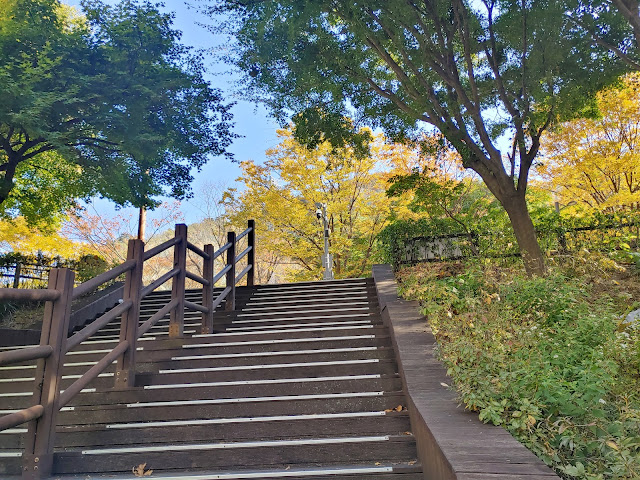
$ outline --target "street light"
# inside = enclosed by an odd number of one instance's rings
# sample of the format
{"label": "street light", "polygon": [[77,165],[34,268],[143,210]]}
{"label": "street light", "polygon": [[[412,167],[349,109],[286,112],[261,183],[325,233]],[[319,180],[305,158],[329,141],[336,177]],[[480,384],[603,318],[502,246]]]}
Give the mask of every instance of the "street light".
{"label": "street light", "polygon": [[333,280],[332,263],[332,256],[329,252],[329,233],[328,220],[326,210],[326,204],[322,203],[315,203],[316,209],[316,216],[318,220],[322,219],[323,223],[324,239],[324,252],[321,258],[324,271],[323,280]]}

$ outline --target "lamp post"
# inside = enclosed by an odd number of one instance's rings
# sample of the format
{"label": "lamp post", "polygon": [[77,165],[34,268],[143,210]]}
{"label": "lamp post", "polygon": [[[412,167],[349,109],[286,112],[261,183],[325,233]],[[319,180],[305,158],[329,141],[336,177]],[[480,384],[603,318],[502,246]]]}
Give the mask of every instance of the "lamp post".
{"label": "lamp post", "polygon": [[322,219],[323,223],[324,245],[324,252],[322,256],[322,264],[324,268],[323,280],[333,280],[332,263],[332,256],[329,252],[329,233],[328,220],[326,210],[326,204],[322,203],[315,203],[316,209],[316,216],[318,219]]}

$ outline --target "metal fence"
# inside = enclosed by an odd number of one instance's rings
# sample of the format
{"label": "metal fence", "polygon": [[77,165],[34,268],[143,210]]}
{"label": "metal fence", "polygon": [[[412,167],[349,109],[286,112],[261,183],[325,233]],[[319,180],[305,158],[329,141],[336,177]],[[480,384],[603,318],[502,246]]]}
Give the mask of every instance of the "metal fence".
{"label": "metal fence", "polygon": [[[477,232],[415,237],[408,239],[394,260],[395,265],[439,261],[445,261],[476,257],[495,258],[515,257],[520,255],[517,243],[511,231],[503,232]],[[638,248],[640,235],[640,223],[619,223],[587,226],[569,227],[558,226],[556,229],[540,230],[536,233],[542,250],[551,253],[569,253],[584,249],[603,252],[617,250]]]}

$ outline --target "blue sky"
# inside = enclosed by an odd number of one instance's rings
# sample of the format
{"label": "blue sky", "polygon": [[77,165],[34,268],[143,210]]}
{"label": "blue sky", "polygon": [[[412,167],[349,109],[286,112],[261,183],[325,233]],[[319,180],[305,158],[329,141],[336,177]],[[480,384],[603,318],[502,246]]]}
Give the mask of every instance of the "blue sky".
{"label": "blue sky", "polygon": [[[237,161],[252,160],[261,163],[265,157],[265,150],[277,144],[276,131],[277,123],[270,118],[264,108],[247,101],[233,97],[233,82],[238,78],[224,72],[229,67],[215,64],[212,54],[205,53],[208,73],[207,78],[213,86],[223,90],[227,102],[237,102],[233,109],[235,127],[234,131],[242,137],[235,140],[229,150],[234,154]],[[210,23],[210,19],[187,7],[186,2],[179,0],[167,0],[165,4],[165,10],[175,12],[174,28],[183,31],[182,43],[198,49],[210,49],[224,44],[226,37],[222,35],[215,35],[198,23]],[[219,157],[210,159],[200,172],[194,172],[193,190],[196,196],[206,182],[222,183],[232,187],[240,172],[239,165]],[[183,202],[184,219],[187,224],[200,220],[201,214],[193,205],[195,200]],[[97,200],[93,203],[101,214],[112,216],[115,212],[115,207],[111,202]],[[79,8],[80,0],[61,0],[65,3]],[[105,3],[118,3],[112,0]]]}

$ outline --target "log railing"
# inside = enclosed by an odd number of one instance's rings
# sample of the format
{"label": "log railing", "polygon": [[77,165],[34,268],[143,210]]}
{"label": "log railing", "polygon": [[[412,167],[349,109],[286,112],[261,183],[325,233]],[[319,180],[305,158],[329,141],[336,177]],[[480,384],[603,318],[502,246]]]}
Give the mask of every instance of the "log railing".
{"label": "log railing", "polygon": [[[142,240],[129,240],[127,260],[122,264],[74,288],[74,271],[64,268],[50,270],[48,289],[0,289],[0,301],[46,301],[40,345],[0,353],[0,366],[38,360],[32,406],[0,417],[0,432],[28,422],[23,459],[23,480],[38,480],[50,478],[52,472],[54,439],[57,412],[68,403],[111,364],[117,361],[114,388],[121,389],[132,387],[135,382],[135,358],[137,341],[161,319],[170,314],[169,337],[183,337],[185,308],[202,312],[201,333],[212,333],[215,309],[224,301],[226,311],[235,309],[235,285],[247,275],[247,285],[254,285],[255,255],[255,221],[250,220],[247,229],[238,236],[233,232],[228,233],[227,243],[215,252],[211,243],[202,250],[187,240],[187,225],[176,225],[175,237],[145,252]],[[64,358],[67,353],[92,336],[117,317],[121,317],[120,340],[116,346],[79,378],[61,393],[60,386]],[[71,336],[67,336],[72,300],[93,291],[122,274],[126,274],[122,302]],[[172,298],[144,323],[139,325],[140,301],[163,285],[172,279]],[[146,286],[142,282],[144,262],[173,247],[175,252],[173,268]],[[187,278],[203,285],[201,304],[185,300],[185,282]],[[187,250],[201,257],[203,262],[202,276],[186,270]],[[226,252],[226,263],[219,273],[215,273],[215,260]],[[214,299],[214,286],[223,277],[227,278],[225,287]],[[240,273],[236,276],[236,264],[246,257],[248,261]],[[246,246],[240,254],[236,255],[237,243],[241,239]]]}

